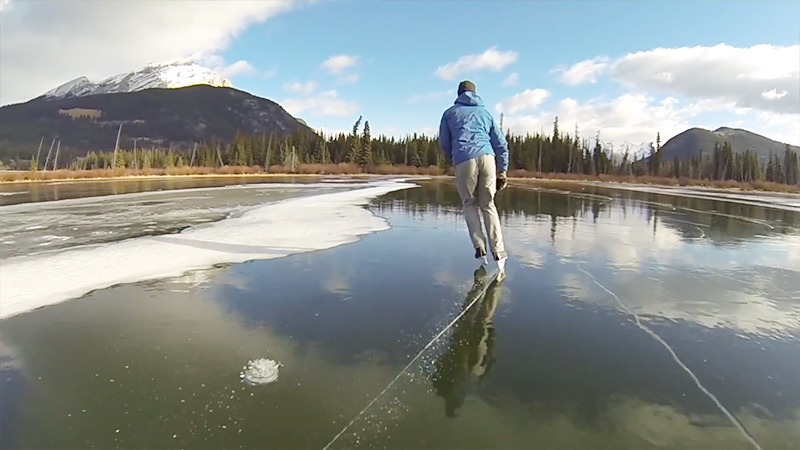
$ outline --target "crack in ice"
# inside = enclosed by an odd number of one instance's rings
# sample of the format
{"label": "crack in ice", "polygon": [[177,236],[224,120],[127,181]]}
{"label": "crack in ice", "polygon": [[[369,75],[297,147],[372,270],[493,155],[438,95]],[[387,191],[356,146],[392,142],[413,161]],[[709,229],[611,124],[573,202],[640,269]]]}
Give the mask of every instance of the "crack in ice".
{"label": "crack in ice", "polygon": [[492,276],[488,279],[483,288],[467,306],[443,329],[429,341],[394,378],[390,381],[388,385],[342,428],[342,430],[333,437],[322,449],[325,450],[329,449],[355,422],[360,417],[397,382],[397,381],[420,357],[427,350],[463,316],[480,300],[484,297],[489,288],[494,283],[498,280],[498,276],[501,272],[495,271]]}
{"label": "crack in ice", "polygon": [[667,342],[651,329],[642,323],[639,316],[628,308],[616,294],[607,288],[601,283],[589,272],[585,270],[575,261],[577,269],[592,279],[594,283],[615,299],[625,312],[634,318],[636,326],[649,335],[656,341],[666,348],[674,360],[690,377],[694,382],[700,391],[704,393],[742,434],[749,442],[752,446],[758,450],[762,450],[761,446],[738,419],[720,402],[718,398],[705,387],[694,373],[678,356],[672,348]]}

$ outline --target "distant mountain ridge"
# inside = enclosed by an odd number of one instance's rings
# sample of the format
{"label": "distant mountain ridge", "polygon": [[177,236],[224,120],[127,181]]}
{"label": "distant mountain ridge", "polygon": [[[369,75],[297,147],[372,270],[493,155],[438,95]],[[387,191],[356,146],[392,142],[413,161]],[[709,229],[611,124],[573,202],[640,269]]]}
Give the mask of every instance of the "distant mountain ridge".
{"label": "distant mountain ridge", "polygon": [[[729,141],[733,152],[744,152],[751,149],[759,158],[768,158],[770,154],[782,155],[786,148],[786,144],[746,130],[726,127],[721,127],[713,131],[701,128],[691,128],[669,139],[662,147],[662,160],[671,161],[677,158],[685,160],[697,155],[702,151],[706,155],[711,155],[716,143],[722,144]],[[800,147],[789,145],[793,150],[800,151]]]}
{"label": "distant mountain ridge", "polygon": [[305,124],[292,116],[275,102],[239,90],[205,85],[196,85],[182,88],[158,89],[151,88],[132,92],[52,97],[41,96],[26,103],[10,105],[0,108],[0,158],[10,160],[17,158],[27,160],[35,153],[43,137],[46,149],[53,138],[61,140],[61,154],[67,157],[82,155],[89,151],[104,151],[113,150],[119,125],[123,124],[120,146],[132,149],[134,137],[139,147],[186,148],[197,142],[216,140],[226,143],[231,142],[237,132],[253,135],[270,134],[280,138],[296,133],[315,135],[314,131]]}
{"label": "distant mountain ridge", "polygon": [[232,87],[231,82],[208,68],[201,66],[190,61],[176,61],[168,63],[151,64],[137,70],[116,75],[95,83],[84,77],[77,78],[48,91],[44,95],[47,99],[78,97],[91,95],[133,92],[155,88],[179,88],[197,85],[208,85],[218,87]]}

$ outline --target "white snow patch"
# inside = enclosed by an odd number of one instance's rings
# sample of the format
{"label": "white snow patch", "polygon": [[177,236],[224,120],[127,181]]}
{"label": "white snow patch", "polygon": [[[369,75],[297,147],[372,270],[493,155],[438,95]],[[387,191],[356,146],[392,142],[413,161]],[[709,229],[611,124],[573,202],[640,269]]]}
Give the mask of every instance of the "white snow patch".
{"label": "white snow patch", "polygon": [[45,93],[44,97],[51,98],[76,97],[89,95],[140,91],[145,89],[158,88],[178,88],[202,84],[218,87],[232,87],[231,82],[208,68],[201,66],[190,61],[178,61],[164,64],[152,64],[138,70],[116,75],[95,83],[83,76],[72,80]]}
{"label": "white snow patch", "polygon": [[260,359],[252,360],[248,362],[240,376],[242,380],[250,384],[256,385],[272,383],[272,382],[277,381],[279,374],[279,368],[282,364],[273,360],[261,358]]}
{"label": "white snow patch", "polygon": [[290,199],[257,207],[238,217],[187,229],[181,233],[137,238],[106,244],[72,248],[52,253],[21,256],[0,260],[0,319],[82,296],[91,291],[123,283],[179,276],[189,271],[207,268],[224,263],[238,263],[252,260],[278,258],[292,254],[325,249],[357,241],[360,235],[389,229],[387,222],[361,207],[371,199],[391,192],[417,186],[411,183],[385,181],[367,184],[364,188],[343,192]]}

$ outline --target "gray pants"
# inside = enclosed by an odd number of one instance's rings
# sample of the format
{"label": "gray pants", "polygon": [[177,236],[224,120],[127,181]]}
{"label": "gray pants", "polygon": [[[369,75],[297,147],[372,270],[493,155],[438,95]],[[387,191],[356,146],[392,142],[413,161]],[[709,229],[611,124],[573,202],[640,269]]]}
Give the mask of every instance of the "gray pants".
{"label": "gray pants", "polygon": [[456,186],[463,205],[463,209],[471,240],[475,249],[486,251],[486,239],[480,222],[480,212],[482,212],[489,238],[490,249],[496,260],[507,257],[504,246],[499,218],[494,202],[494,196],[496,192],[496,168],[494,156],[485,155],[478,158],[469,159],[455,166],[455,176]]}

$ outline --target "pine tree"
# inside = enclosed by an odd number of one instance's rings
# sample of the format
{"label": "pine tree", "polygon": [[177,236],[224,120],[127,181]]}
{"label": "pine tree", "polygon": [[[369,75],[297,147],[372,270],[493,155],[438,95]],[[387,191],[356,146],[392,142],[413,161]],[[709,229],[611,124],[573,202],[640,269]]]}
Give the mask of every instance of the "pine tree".
{"label": "pine tree", "polygon": [[321,164],[329,164],[332,162],[330,153],[328,149],[328,143],[323,141],[320,154],[320,160]]}
{"label": "pine tree", "polygon": [[31,171],[37,171],[38,169],[38,162],[36,158],[35,157],[30,160],[29,169]]}
{"label": "pine tree", "polygon": [[798,184],[798,178],[797,155],[790,147],[787,143],[785,147],[783,169],[784,167],[784,183],[791,185]]}
{"label": "pine tree", "polygon": [[765,172],[765,179],[770,182],[774,182],[776,181],[775,176],[775,172],[774,157],[772,153],[770,153],[767,166]]}
{"label": "pine tree", "polygon": [[167,154],[164,163],[164,167],[167,168],[171,168],[175,167],[175,154],[170,150]]}
{"label": "pine tree", "polygon": [[372,163],[373,158],[372,153],[372,139],[371,139],[369,123],[367,120],[364,125],[364,130],[363,134],[361,150],[357,161],[359,165],[363,168]]}
{"label": "pine tree", "polygon": [[285,167],[291,166],[292,161],[292,153],[290,143],[287,137],[281,145],[280,150],[280,163]]}
{"label": "pine tree", "polygon": [[242,166],[248,166],[248,160],[247,153],[245,149],[243,144],[237,144],[235,152],[236,157],[235,158],[235,165]]}
{"label": "pine tree", "polygon": [[595,168],[594,173],[601,174],[605,172],[604,161],[604,154],[602,146],[600,139],[600,134],[598,130],[595,141],[595,145],[593,155]]}
{"label": "pine tree", "polygon": [[586,147],[584,150],[584,161],[583,174],[595,175],[595,167],[592,155]]}
{"label": "pine tree", "polygon": [[631,170],[629,161],[630,155],[630,149],[627,145],[620,165],[620,175],[629,175]]}
{"label": "pine tree", "polygon": [[794,184],[800,184],[800,161],[797,159],[799,158],[797,152],[793,151],[792,150],[791,164],[794,180]]}
{"label": "pine tree", "polygon": [[114,166],[116,168],[126,168],[124,153],[121,149],[117,152],[116,159]]}
{"label": "pine tree", "polygon": [[654,158],[653,163],[653,168],[652,175],[656,176],[660,176],[661,174],[662,155],[661,150],[661,143],[660,132],[657,132],[656,143],[655,151],[653,157]]}
{"label": "pine tree", "polygon": [[416,140],[413,140],[409,148],[409,161],[412,166],[419,167],[423,166],[423,161],[420,154],[418,150],[418,144]]}
{"label": "pine tree", "polygon": [[269,168],[271,164],[272,152],[272,145],[273,135],[271,132],[268,141],[266,145],[266,151],[264,163],[264,168],[267,169]]}
{"label": "pine tree", "polygon": [[774,162],[774,174],[775,182],[781,183],[785,183],[785,174],[783,165],[782,165],[780,157],[776,156]]}
{"label": "pine tree", "polygon": [[150,150],[145,152],[143,150],[142,161],[142,166],[141,164],[142,169],[147,169],[151,168],[151,162],[152,158]]}
{"label": "pine tree", "polygon": [[355,123],[352,130],[352,134],[350,136],[350,143],[349,152],[347,158],[347,162],[358,162],[359,156],[361,152],[361,145],[359,135],[359,127],[362,120],[362,116],[359,116],[358,120]]}
{"label": "pine tree", "polygon": [[557,115],[554,120],[553,130],[553,134],[552,138],[554,142],[559,139],[558,117]]}

